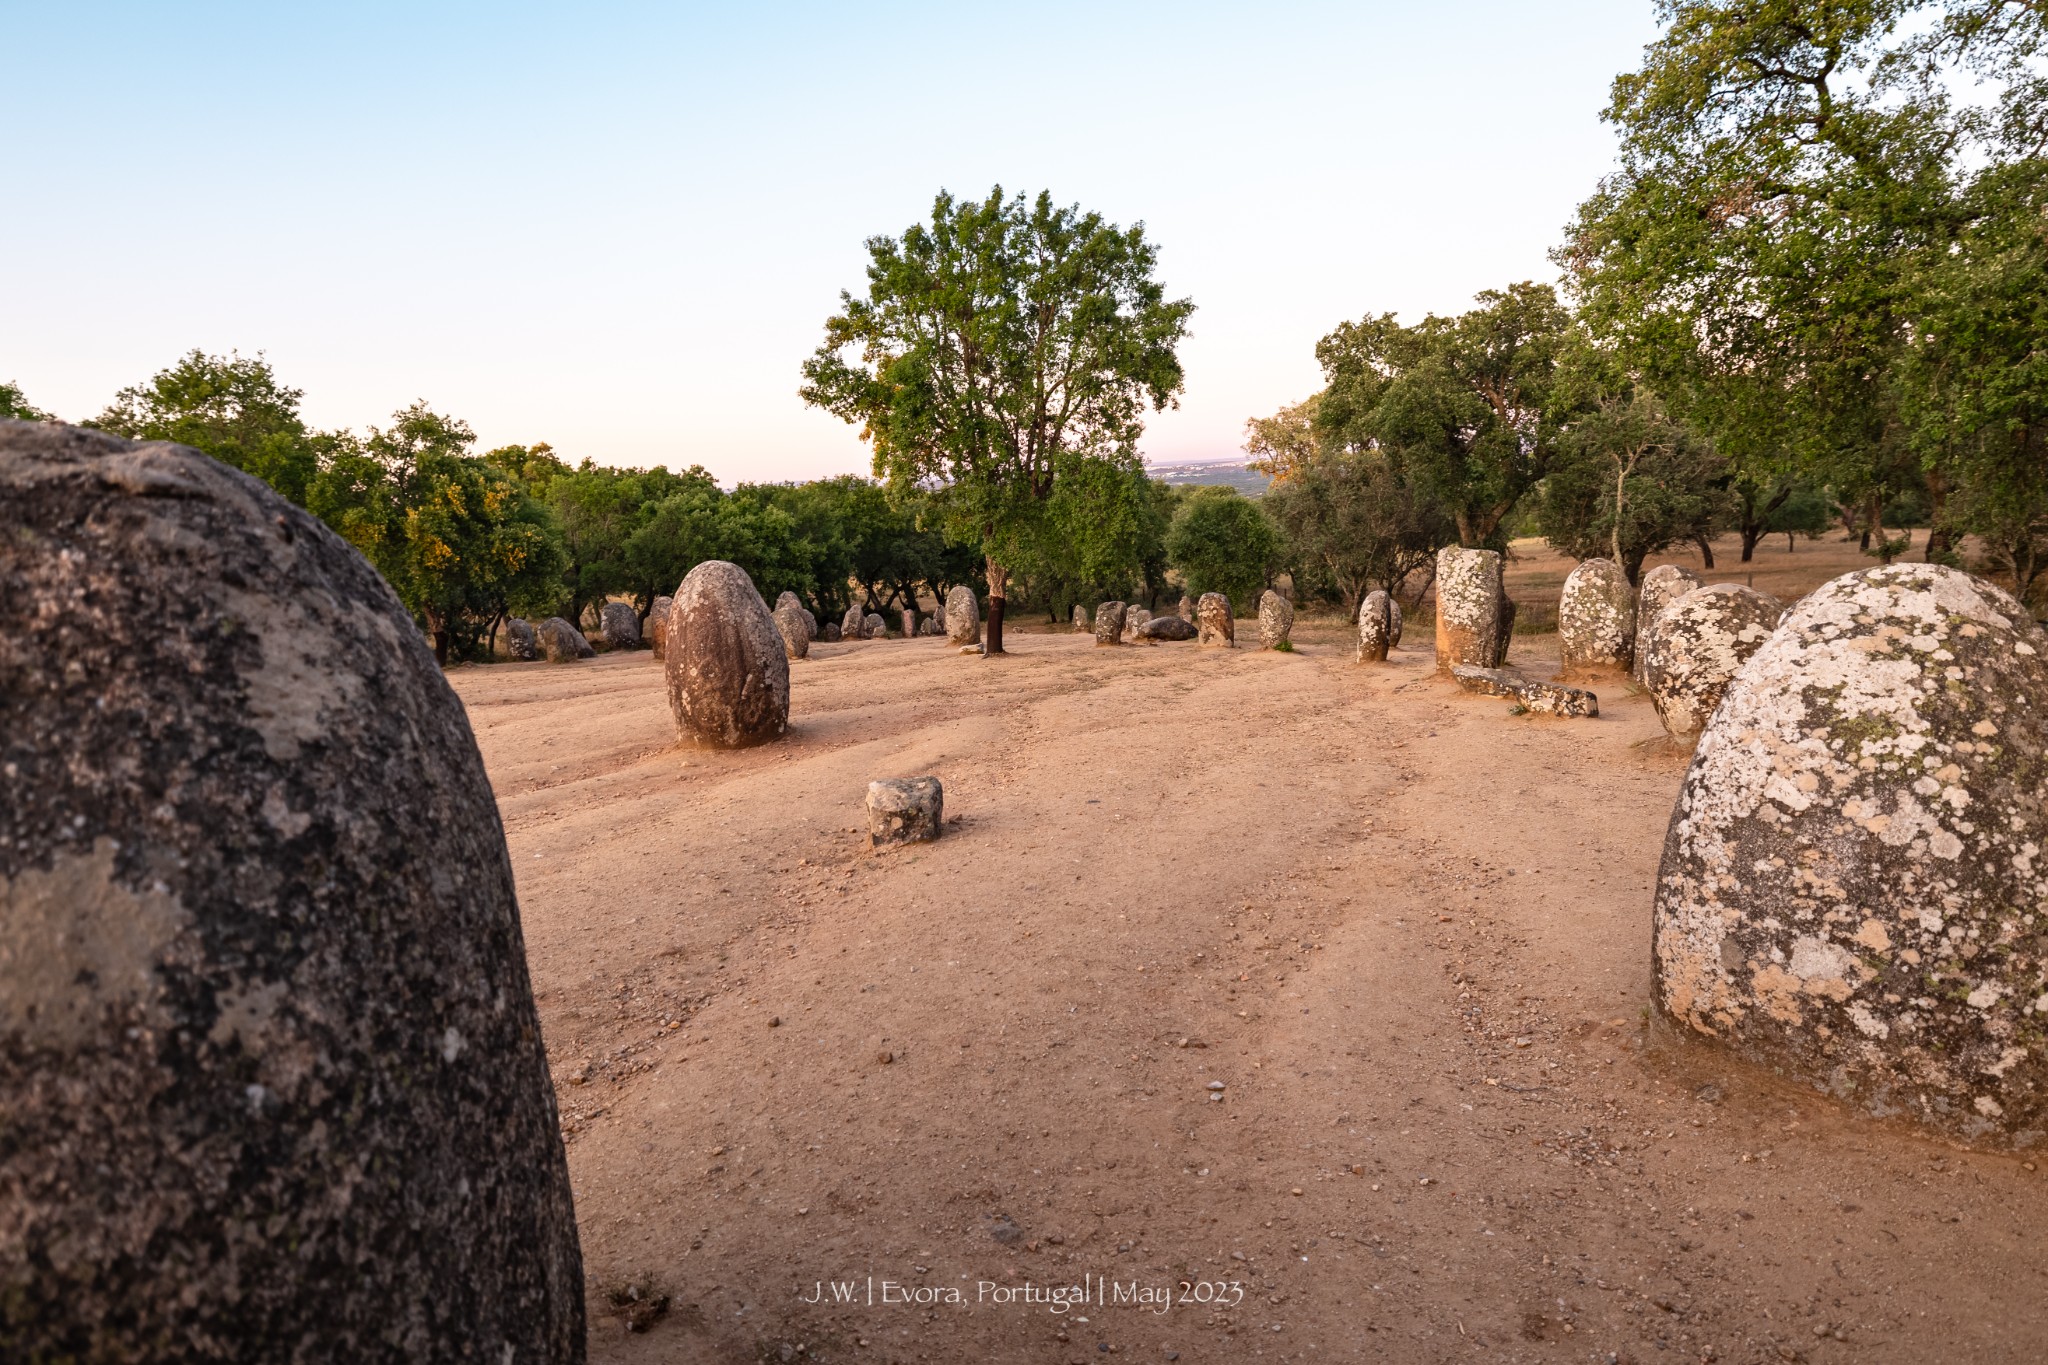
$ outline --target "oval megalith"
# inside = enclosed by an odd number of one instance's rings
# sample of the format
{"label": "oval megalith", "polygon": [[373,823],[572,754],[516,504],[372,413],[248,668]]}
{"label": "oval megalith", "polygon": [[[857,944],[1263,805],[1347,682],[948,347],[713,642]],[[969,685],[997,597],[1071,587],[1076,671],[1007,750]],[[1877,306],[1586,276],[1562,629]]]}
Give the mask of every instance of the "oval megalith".
{"label": "oval megalith", "polygon": [[1389,592],[1388,599],[1388,609],[1390,620],[1390,649],[1400,646],[1403,638],[1404,620],[1402,609],[1397,596]]}
{"label": "oval megalith", "polygon": [[1127,612],[1126,604],[1118,601],[1100,603],[1094,614],[1095,643],[1098,647],[1118,645],[1122,643],[1122,634]]}
{"label": "oval megalith", "polygon": [[641,635],[638,614],[630,604],[608,600],[602,607],[600,617],[602,636],[611,649],[638,649],[641,645]]}
{"label": "oval megalith", "polygon": [[1691,570],[1679,565],[1660,565],[1643,572],[1638,593],[1636,613],[1636,632],[1637,648],[1631,671],[1634,680],[1641,682],[1644,677],[1642,644],[1658,616],[1674,602],[1703,585],[1703,580]]}
{"label": "oval megalith", "polygon": [[1196,608],[1196,621],[1198,628],[1198,646],[1234,648],[1234,620],[1229,601],[1223,593],[1207,592],[1201,595]]}
{"label": "oval megalith", "polygon": [[1085,607],[1077,603],[1073,607],[1071,617],[1071,627],[1077,633],[1092,633],[1092,617]]}
{"label": "oval megalith", "polygon": [[1447,546],[1438,552],[1436,572],[1436,651],[1438,672],[1446,673],[1457,664],[1493,670],[1501,666],[1507,655],[1514,613],[1504,588],[1504,561],[1498,552]]}
{"label": "oval megalith", "polygon": [[1393,612],[1389,594],[1382,590],[1373,590],[1361,602],[1358,617],[1357,662],[1384,662],[1394,642]]}
{"label": "oval megalith", "polygon": [[1632,662],[1636,633],[1636,595],[1620,566],[1610,559],[1592,558],[1581,561],[1567,576],[1560,594],[1558,628],[1562,676],[1628,671]]}
{"label": "oval megalith", "polygon": [[1258,606],[1258,618],[1261,646],[1265,649],[1279,649],[1284,646],[1291,647],[1290,638],[1294,615],[1292,603],[1279,592],[1269,589],[1261,595]]}
{"label": "oval megalith", "polygon": [[1696,589],[1663,609],[1653,622],[1649,636],[1637,643],[1642,654],[1644,683],[1668,733],[1683,743],[1695,742],[1739,669],[1760,648],[1778,624],[1783,609],[1776,599],[1741,585],[1722,583]]}
{"label": "oval megalith", "polygon": [[790,698],[788,660],[783,635],[745,571],[728,561],[703,561],[689,572],[675,594],[664,666],[671,706],[683,740],[721,748],[746,747],[778,739],[786,732]]}
{"label": "oval megalith", "polygon": [[568,620],[558,616],[543,621],[536,629],[540,644],[548,661],[558,663],[593,657],[596,651],[579,630]]}
{"label": "oval megalith", "polygon": [[1896,564],[1839,577],[1795,604],[1737,675],[1703,733],[1674,810],[1659,875],[1653,914],[1653,990],[1665,1016],[1747,1057],[1881,1114],[1902,1114],[1954,1136],[1993,1145],[2026,1145],[2048,1134],[2048,1045],[2043,1042],[2048,951],[2040,919],[2048,894],[2048,637],[2004,591],[1960,571],[1928,564]]}
{"label": "oval megalith", "polygon": [[1124,623],[1120,636],[1121,641],[1127,644],[1135,642],[1138,630],[1153,618],[1149,608],[1134,604],[1125,606]]}
{"label": "oval megalith", "polygon": [[979,643],[981,638],[978,603],[973,589],[964,583],[950,589],[945,604],[945,618],[946,636],[950,644],[962,646]]}
{"label": "oval megalith", "polygon": [[1150,618],[1140,626],[1133,637],[1134,642],[1156,643],[1163,641],[1183,641],[1195,639],[1198,631],[1194,624],[1177,615],[1167,615]]}
{"label": "oval megalith", "polygon": [[23,1361],[476,1359],[583,1360],[584,1282],[568,1178],[498,811],[465,714],[407,611],[357,551],[257,480],[179,445],[131,442],[59,424],[0,422],[0,582],[0,747],[0,1129],[0,1355]]}
{"label": "oval megalith", "polygon": [[785,604],[777,607],[770,615],[781,639],[787,659],[793,661],[806,658],[811,640],[811,635],[806,622],[802,608]]}
{"label": "oval megalith", "polygon": [[519,661],[534,661],[540,657],[538,638],[533,623],[522,618],[514,617],[507,621],[507,646],[510,657]]}
{"label": "oval megalith", "polygon": [[865,637],[866,630],[866,616],[860,604],[856,603],[848,608],[840,623],[841,640],[857,640]]}
{"label": "oval megalith", "polygon": [[669,612],[673,604],[673,596],[659,595],[654,598],[646,619],[644,632],[656,659],[663,658],[668,627]]}

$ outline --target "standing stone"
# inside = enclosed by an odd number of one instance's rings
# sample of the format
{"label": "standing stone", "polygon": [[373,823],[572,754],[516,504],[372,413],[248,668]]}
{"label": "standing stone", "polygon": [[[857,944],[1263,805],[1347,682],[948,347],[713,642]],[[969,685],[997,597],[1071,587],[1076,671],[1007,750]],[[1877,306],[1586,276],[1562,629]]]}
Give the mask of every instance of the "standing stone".
{"label": "standing stone", "polygon": [[664,670],[671,704],[683,740],[720,748],[740,748],[775,740],[786,732],[790,697],[788,660],[783,635],[746,573],[733,563],[711,559],[691,569],[676,593]]}
{"label": "standing stone", "polygon": [[793,607],[801,609],[803,605],[800,598],[791,590],[786,590],[779,594],[773,609],[778,611],[785,607]]}
{"label": "standing stone", "polygon": [[1151,643],[1192,640],[1197,636],[1197,629],[1194,624],[1176,615],[1152,617],[1140,627],[1134,637],[1135,642]]}
{"label": "standing stone", "polygon": [[1943,565],[1900,563],[1841,576],[1799,601],[1738,673],[1702,735],[1674,810],[1658,880],[1653,923],[1653,984],[1658,1007],[1671,1019],[1754,1061],[1881,1114],[1903,1114],[1952,1136],[1989,1145],[2030,1145],[2048,1131],[2047,944],[2040,918],[2048,887],[2048,638],[2008,593]]}
{"label": "standing stone", "polygon": [[942,633],[936,615],[932,614],[925,617],[918,625],[917,634],[922,637],[936,637]]}
{"label": "standing stone", "polygon": [[1644,683],[1669,735],[1688,746],[1694,744],[1741,666],[1760,648],[1778,624],[1783,610],[1777,599],[1737,584],[1721,583],[1697,589],[1664,609],[1652,624],[1650,635],[1638,645],[1644,657]]}
{"label": "standing stone", "polygon": [[1390,650],[1400,645],[1403,637],[1403,613],[1398,598],[1389,592],[1387,604],[1390,622],[1390,631],[1389,646]]}
{"label": "standing stone", "polygon": [[804,620],[808,639],[814,641],[819,638],[820,630],[816,616],[807,608],[799,606],[798,610]]}
{"label": "standing stone", "polygon": [[661,595],[654,598],[646,619],[645,629],[647,638],[656,659],[663,658],[670,614],[673,603],[673,596]]}
{"label": "standing stone", "polygon": [[640,624],[637,612],[630,604],[608,600],[601,609],[601,632],[608,646],[614,650],[639,648],[641,644]]}
{"label": "standing stone", "polygon": [[878,613],[870,613],[865,617],[863,625],[863,637],[871,639],[885,639],[889,636],[885,618]]}
{"label": "standing stone", "polygon": [[822,628],[820,637],[823,642],[830,643],[840,642],[842,638],[841,627],[836,623],[827,622]]}
{"label": "standing stone", "polygon": [[965,584],[959,584],[949,592],[946,603],[946,626],[948,643],[958,646],[979,644],[981,638],[978,605],[973,589]]}
{"label": "standing stone", "polygon": [[1277,591],[1268,588],[1262,595],[1259,602],[1258,617],[1261,647],[1267,649],[1291,648],[1290,637],[1295,611],[1290,600]]}
{"label": "standing stone", "polygon": [[1125,607],[1124,626],[1119,639],[1124,643],[1134,643],[1137,631],[1152,618],[1150,610],[1145,607],[1133,604]]}
{"label": "standing stone", "polygon": [[539,658],[539,644],[534,626],[526,619],[514,617],[507,622],[508,652],[513,659],[520,661],[533,661]]}
{"label": "standing stone", "polygon": [[935,608],[932,618],[935,624],[937,634],[945,634],[947,629],[946,620],[946,601],[942,598],[936,601]]}
{"label": "standing stone", "polygon": [[579,630],[563,617],[550,617],[537,627],[539,641],[548,661],[558,663],[593,657],[596,652]]}
{"label": "standing stone", "polygon": [[1361,604],[1358,617],[1357,662],[1385,662],[1393,640],[1393,622],[1390,596],[1381,589],[1367,594]]}
{"label": "standing stone", "polygon": [[1198,628],[1198,644],[1207,647],[1234,648],[1234,620],[1228,599],[1223,593],[1208,592],[1201,595],[1196,608],[1196,617]]}
{"label": "standing stone", "polygon": [[1127,611],[1126,604],[1119,601],[1100,603],[1094,614],[1095,641],[1098,647],[1121,645],[1124,622]]}
{"label": "standing stone", "polygon": [[771,616],[783,644],[786,658],[791,661],[806,659],[811,639],[801,607],[785,604],[777,607]]}
{"label": "standing stone", "polygon": [[1176,613],[1181,619],[1192,624],[1195,620],[1195,600],[1191,595],[1184,593],[1176,606]]}
{"label": "standing stone", "polygon": [[1448,673],[1456,664],[1495,670],[1505,661],[1512,630],[1513,608],[1504,589],[1504,565],[1500,553],[1449,546],[1440,550],[1437,560],[1436,654],[1439,673]]}
{"label": "standing stone", "polygon": [[1637,607],[1635,594],[1620,566],[1610,559],[1592,558],[1580,562],[1567,576],[1560,596],[1558,629],[1562,664],[1559,676],[1629,671],[1633,656]]}
{"label": "standing stone", "polygon": [[0,747],[0,1191],[0,1357],[21,1362],[484,1360],[581,1362],[585,1287],[570,1190],[498,810],[465,714],[404,607],[355,549],[258,481],[180,445],[129,442],[60,424],[0,422]]}
{"label": "standing stone", "polygon": [[943,789],[939,778],[928,777],[876,781],[869,784],[865,801],[871,847],[892,843],[927,842],[939,839],[943,826]]}
{"label": "standing stone", "polygon": [[1660,565],[1643,573],[1637,601],[1636,626],[1637,648],[1631,672],[1637,682],[1644,682],[1644,661],[1642,644],[1658,616],[1674,602],[1702,585],[1702,579],[1689,569],[1678,565]]}
{"label": "standing stone", "polygon": [[866,616],[857,602],[848,608],[841,622],[841,638],[847,640],[856,640],[864,638]]}
{"label": "standing stone", "polygon": [[1073,607],[1071,619],[1072,629],[1077,633],[1092,633],[1092,619],[1087,609],[1078,603]]}
{"label": "standing stone", "polygon": [[917,612],[911,608],[902,608],[900,614],[902,635],[906,640],[919,634]]}

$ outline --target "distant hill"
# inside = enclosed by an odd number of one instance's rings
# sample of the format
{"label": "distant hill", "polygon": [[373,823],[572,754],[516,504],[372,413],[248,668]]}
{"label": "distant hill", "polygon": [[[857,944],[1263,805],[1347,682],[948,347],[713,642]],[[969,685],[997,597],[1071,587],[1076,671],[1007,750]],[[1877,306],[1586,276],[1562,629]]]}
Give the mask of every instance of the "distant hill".
{"label": "distant hill", "polygon": [[1268,490],[1270,480],[1266,475],[1247,469],[1243,457],[1237,459],[1156,464],[1148,465],[1148,474],[1173,485],[1218,485],[1234,487],[1247,496],[1258,497]]}

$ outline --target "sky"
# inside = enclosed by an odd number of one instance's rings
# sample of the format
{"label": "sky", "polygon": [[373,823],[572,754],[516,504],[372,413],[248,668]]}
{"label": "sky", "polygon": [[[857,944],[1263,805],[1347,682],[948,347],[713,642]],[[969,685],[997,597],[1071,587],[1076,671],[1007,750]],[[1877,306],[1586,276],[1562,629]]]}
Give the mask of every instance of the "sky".
{"label": "sky", "polygon": [[1031,191],[1147,227],[1169,295],[1195,301],[1180,406],[1151,418],[1140,449],[1154,463],[1239,458],[1244,423],[1318,389],[1315,341],[1347,317],[1460,312],[1478,290],[1557,275],[1546,254],[1614,157],[1611,130],[1598,119],[1613,75],[1635,66],[1655,31],[1650,0],[1557,0],[1553,3],[858,5],[55,4],[0,0],[0,28],[15,56],[0,91],[8,186],[0,219],[0,372],[40,408],[80,420],[189,350],[265,352],[315,426],[366,428],[419,398],[472,424],[483,447],[547,441],[565,458],[634,467],[703,465],[724,482],[800,479],[869,468],[857,431],[798,399],[799,371],[843,291],[863,285],[864,241],[927,216],[935,192]]}

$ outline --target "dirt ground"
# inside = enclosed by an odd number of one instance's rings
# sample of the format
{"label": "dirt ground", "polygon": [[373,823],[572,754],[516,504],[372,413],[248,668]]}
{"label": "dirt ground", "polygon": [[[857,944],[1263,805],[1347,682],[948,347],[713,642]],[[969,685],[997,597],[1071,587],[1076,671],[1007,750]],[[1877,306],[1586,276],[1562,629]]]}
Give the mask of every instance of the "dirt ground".
{"label": "dirt ground", "polygon": [[[2048,1189],[2027,1158],[1973,1153],[1869,1121],[1649,1025],[1647,1006],[1651,883],[1684,759],[1666,747],[1647,701],[1609,684],[1593,722],[1521,716],[1436,681],[1419,631],[1383,666],[1357,666],[1341,623],[1304,622],[1294,654],[1175,645],[1097,649],[1088,637],[1017,631],[1008,659],[964,658],[936,639],[821,645],[793,668],[793,728],[785,742],[737,754],[678,748],[657,662],[644,651],[570,665],[496,665],[455,672],[502,804],[574,1180],[598,1362],[775,1361],[2037,1361],[2048,1355]],[[950,824],[939,843],[871,854],[860,831],[869,779],[930,773],[943,778]],[[1518,637],[1512,662],[1547,672],[1556,637]]]}

